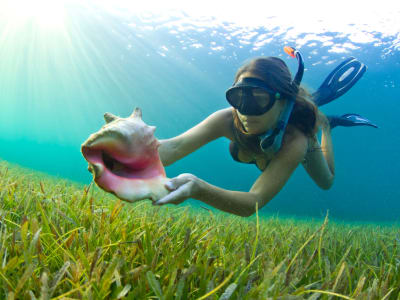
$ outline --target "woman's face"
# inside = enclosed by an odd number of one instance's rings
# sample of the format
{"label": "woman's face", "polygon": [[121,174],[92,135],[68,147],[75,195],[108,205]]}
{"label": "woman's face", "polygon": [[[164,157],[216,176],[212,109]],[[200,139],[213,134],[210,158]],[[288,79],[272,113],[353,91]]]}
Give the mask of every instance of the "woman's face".
{"label": "woman's face", "polygon": [[[259,134],[264,132],[271,128],[275,125],[278,120],[280,114],[284,108],[285,100],[282,99],[275,102],[271,109],[265,113],[261,115],[243,115],[236,109],[237,114],[242,124],[247,132],[251,134]],[[241,74],[237,81],[239,81],[244,78],[250,77],[255,78],[263,79],[250,72],[246,72]]]}

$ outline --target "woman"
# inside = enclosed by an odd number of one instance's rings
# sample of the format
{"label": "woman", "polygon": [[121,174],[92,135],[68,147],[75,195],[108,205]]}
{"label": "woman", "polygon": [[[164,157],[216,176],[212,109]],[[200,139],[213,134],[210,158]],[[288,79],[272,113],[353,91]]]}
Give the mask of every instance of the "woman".
{"label": "woman", "polygon": [[[166,166],[171,164],[213,140],[224,136],[231,140],[230,151],[235,160],[246,163],[255,163],[262,172],[248,192],[226,190],[210,184],[191,174],[182,174],[172,179],[166,186],[171,192],[154,204],[161,205],[169,203],[178,204],[189,198],[194,198],[223,211],[242,216],[249,216],[256,212],[256,203],[259,209],[268,203],[283,187],[299,164],[302,163],[307,172],[317,185],[323,189],[330,189],[334,179],[334,161],[329,121],[310,100],[305,90],[299,85],[302,74],[301,70],[300,80],[292,80],[290,72],[283,60],[275,57],[267,57],[254,59],[240,68],[236,75],[233,87],[227,91],[227,98],[232,107],[217,111],[197,125],[179,136],[161,141],[159,152],[162,163]],[[322,129],[321,144],[317,141],[317,130]],[[285,113],[288,119],[286,125],[284,118]],[[264,150],[263,143],[267,145]],[[282,137],[282,142],[277,142]]]}

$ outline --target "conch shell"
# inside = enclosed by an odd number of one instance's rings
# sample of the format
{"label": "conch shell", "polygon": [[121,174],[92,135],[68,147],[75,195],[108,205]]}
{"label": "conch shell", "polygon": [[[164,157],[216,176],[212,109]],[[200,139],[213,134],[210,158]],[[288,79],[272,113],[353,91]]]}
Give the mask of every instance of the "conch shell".
{"label": "conch shell", "polygon": [[156,127],[145,124],[142,119],[142,113],[140,108],[135,108],[131,116],[127,118],[121,118],[109,113],[105,113],[104,117],[106,124],[97,132],[93,134],[82,144],[81,149],[83,155],[89,164],[88,170],[92,173],[96,184],[105,191],[112,193],[121,199],[130,202],[134,202],[139,200],[148,199],[155,201],[168,194],[168,190],[164,186],[168,179],[158,153],[159,141],[155,138],[154,133]]}

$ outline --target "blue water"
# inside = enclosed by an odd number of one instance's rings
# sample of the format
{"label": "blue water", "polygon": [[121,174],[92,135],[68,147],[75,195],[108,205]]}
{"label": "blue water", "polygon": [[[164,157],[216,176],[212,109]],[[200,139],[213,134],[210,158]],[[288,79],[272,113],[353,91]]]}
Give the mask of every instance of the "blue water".
{"label": "blue water", "polygon": [[[209,26],[212,17],[205,17],[199,20],[183,14],[160,16],[149,14],[120,14],[103,9],[68,7],[61,27],[45,28],[38,25],[32,20],[13,25],[0,14],[0,71],[0,158],[24,166],[85,183],[92,181],[86,162],[80,154],[80,145],[90,134],[102,127],[104,111],[125,117],[137,106],[142,108],[144,122],[157,126],[156,136],[161,139],[175,136],[195,125],[216,110],[227,107],[225,91],[232,83],[235,72],[247,59],[260,55],[279,56],[286,61],[294,74],[297,63],[282,51],[284,45],[296,46],[305,57],[306,70],[303,82],[311,91],[315,90],[332,69],[346,57],[354,56],[368,66],[368,70],[360,81],[345,95],[321,109],[327,114],[359,113],[380,126],[379,130],[367,127],[336,128],[333,132],[336,172],[335,185],[328,191],[320,190],[300,166],[280,193],[260,211],[262,215],[274,214],[306,218],[323,218],[328,210],[331,218],[345,221],[400,222],[399,160],[400,138],[399,106],[400,88],[400,49],[399,34],[387,34],[374,30],[368,33],[372,41],[355,41],[348,35],[333,30],[317,34],[311,40],[308,32],[300,32],[295,37],[287,34],[290,28],[264,26],[272,16],[265,17],[265,22],[250,28],[225,21]],[[260,173],[256,167],[234,162],[228,152],[229,141],[221,139],[207,145],[166,169],[169,178],[182,173],[191,173],[215,185],[227,189],[247,191]],[[200,209],[192,201],[193,209]],[[323,43],[326,37],[332,43]]]}

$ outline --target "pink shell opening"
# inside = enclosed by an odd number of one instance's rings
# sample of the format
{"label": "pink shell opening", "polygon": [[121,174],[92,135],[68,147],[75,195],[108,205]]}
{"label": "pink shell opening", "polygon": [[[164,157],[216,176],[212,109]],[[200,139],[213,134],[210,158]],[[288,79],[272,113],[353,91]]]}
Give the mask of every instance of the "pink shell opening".
{"label": "pink shell opening", "polygon": [[106,149],[97,148],[83,147],[82,152],[84,156],[89,163],[95,164],[97,163],[103,165],[104,169],[116,176],[131,179],[150,179],[161,175],[165,176],[165,172],[162,166],[157,153],[153,156],[125,157]]}

